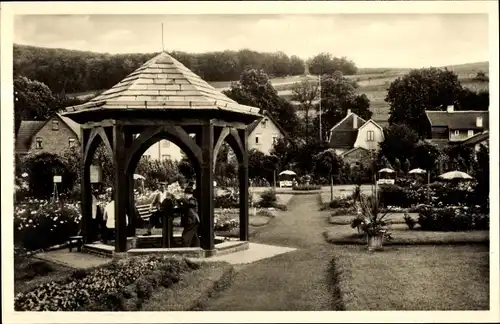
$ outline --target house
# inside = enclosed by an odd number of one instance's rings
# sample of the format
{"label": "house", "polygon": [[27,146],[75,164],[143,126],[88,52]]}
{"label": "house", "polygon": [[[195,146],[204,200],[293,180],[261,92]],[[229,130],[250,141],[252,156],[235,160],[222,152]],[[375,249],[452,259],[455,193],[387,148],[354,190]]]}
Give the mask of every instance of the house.
{"label": "house", "polygon": [[489,147],[489,133],[488,131],[484,131],[484,132],[476,134],[469,138],[459,143],[461,144],[459,145],[470,146],[474,147],[474,151],[477,152],[480,150],[481,145],[488,147]]}
{"label": "house", "polygon": [[249,150],[255,149],[269,156],[274,144],[278,141],[279,138],[284,138],[288,136],[284,130],[268,112],[264,111],[262,114],[263,117],[255,121],[248,126],[248,146]]}
{"label": "house", "polygon": [[430,124],[431,132],[431,138],[428,140],[441,148],[449,144],[457,144],[480,133],[482,133],[489,130],[489,111],[455,111],[453,105],[448,106],[446,111],[427,111],[425,112]]}
{"label": "house", "polygon": [[379,143],[384,140],[384,134],[383,129],[378,123],[371,119],[367,121],[360,117],[349,109],[346,116],[338,123],[329,130],[327,141],[331,149],[348,163],[353,164],[361,162],[372,157],[372,153],[379,150]]}
{"label": "house", "polygon": [[80,125],[70,119],[57,113],[53,118],[45,121],[22,121],[15,142],[15,153],[23,155],[33,152],[46,152],[55,154],[59,153],[69,147],[80,145]]}
{"label": "house", "polygon": [[[22,121],[15,142],[15,153],[23,155],[33,152],[46,152],[55,154],[59,153],[72,146],[80,146],[81,128],[79,124],[57,113],[54,117],[46,121]],[[176,145],[166,140],[162,140],[153,144],[143,155],[152,159],[170,159],[178,161],[182,158],[182,150]]]}

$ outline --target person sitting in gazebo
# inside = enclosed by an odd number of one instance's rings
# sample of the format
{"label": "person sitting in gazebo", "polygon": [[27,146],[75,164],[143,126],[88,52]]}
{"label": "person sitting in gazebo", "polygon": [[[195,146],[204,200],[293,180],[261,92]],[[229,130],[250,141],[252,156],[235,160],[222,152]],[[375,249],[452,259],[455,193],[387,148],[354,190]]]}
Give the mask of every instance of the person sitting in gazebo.
{"label": "person sitting in gazebo", "polygon": [[[150,210],[151,214],[146,235],[151,235],[152,228],[160,225],[163,218],[163,212],[164,214],[163,205],[164,200],[167,196],[166,183],[164,182],[160,182],[159,186],[155,192],[153,200],[150,206]],[[153,211],[154,208],[157,211]]]}

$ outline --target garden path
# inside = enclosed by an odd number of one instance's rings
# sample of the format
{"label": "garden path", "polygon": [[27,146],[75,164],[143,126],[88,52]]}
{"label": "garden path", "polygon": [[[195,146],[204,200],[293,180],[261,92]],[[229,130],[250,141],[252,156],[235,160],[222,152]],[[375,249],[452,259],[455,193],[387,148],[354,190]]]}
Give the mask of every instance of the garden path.
{"label": "garden path", "polygon": [[327,213],[319,211],[319,195],[295,195],[289,203],[289,210],[285,212],[279,212],[269,224],[259,230],[251,240],[253,242],[297,248],[297,250],[242,266],[238,267],[232,286],[207,302],[205,310],[218,311],[277,311],[282,310],[301,311],[339,310],[341,306],[337,295],[333,290],[334,285],[331,281],[330,266],[333,255],[333,247],[325,242],[322,235],[327,225]]}

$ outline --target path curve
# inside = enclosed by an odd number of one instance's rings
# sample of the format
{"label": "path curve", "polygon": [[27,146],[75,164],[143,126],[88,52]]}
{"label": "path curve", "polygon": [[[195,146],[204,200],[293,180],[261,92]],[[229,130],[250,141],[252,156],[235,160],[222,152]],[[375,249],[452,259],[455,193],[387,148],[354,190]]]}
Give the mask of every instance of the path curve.
{"label": "path curve", "polygon": [[298,250],[255,262],[241,267],[235,277],[232,285],[219,296],[208,301],[205,310],[216,311],[304,311],[337,310],[341,309],[341,303],[334,290],[334,286],[331,280],[331,261],[334,256],[332,246],[325,242],[322,234],[327,226],[327,213],[319,211],[319,200],[318,195],[295,195],[291,200],[288,206],[289,210],[285,212],[279,212],[271,222],[262,228],[251,238],[252,242],[297,248]]}

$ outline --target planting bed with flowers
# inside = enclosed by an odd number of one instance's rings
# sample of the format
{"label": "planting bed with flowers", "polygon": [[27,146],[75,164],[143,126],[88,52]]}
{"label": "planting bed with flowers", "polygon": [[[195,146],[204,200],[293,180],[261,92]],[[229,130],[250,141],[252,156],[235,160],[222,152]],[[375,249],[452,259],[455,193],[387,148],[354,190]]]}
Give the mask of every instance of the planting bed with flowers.
{"label": "planting bed with flowers", "polygon": [[152,294],[155,289],[161,286],[167,288],[178,282],[181,274],[198,268],[200,266],[186,259],[151,256],[137,257],[115,261],[107,265],[87,270],[78,270],[62,280],[44,283],[27,292],[19,293],[15,296],[15,311],[116,311],[137,310]]}

